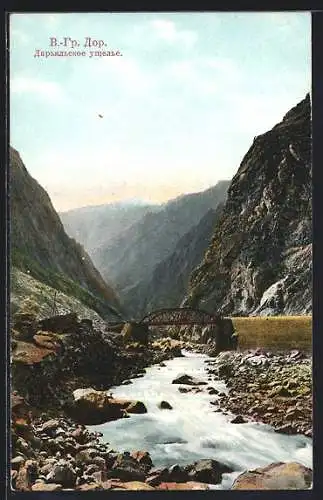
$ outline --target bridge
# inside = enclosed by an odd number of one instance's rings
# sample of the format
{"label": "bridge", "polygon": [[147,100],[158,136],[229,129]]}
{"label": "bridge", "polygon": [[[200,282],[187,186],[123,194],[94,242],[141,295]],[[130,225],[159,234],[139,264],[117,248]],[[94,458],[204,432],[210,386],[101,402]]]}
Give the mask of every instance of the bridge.
{"label": "bridge", "polygon": [[215,341],[218,351],[230,348],[236,348],[236,339],[234,335],[235,331],[233,325],[232,320],[224,317],[218,314],[213,314],[203,310],[188,307],[182,308],[172,308],[162,309],[151,312],[145,316],[139,321],[130,321],[123,323],[115,324],[114,328],[110,323],[111,330],[115,332],[122,332],[125,338],[131,339],[143,343],[147,346],[149,334],[149,327],[176,326],[189,325],[214,326],[203,334],[203,343],[207,343],[210,340]]}
{"label": "bridge", "polygon": [[139,325],[156,326],[188,325],[217,325],[222,322],[222,315],[212,314],[204,310],[187,307],[182,308],[167,308],[158,310],[151,312],[142,318],[138,323]]}
{"label": "bridge", "polygon": [[108,322],[109,326],[117,329],[128,323],[135,325],[144,327],[163,326],[199,325],[203,326],[220,325],[225,321],[221,315],[210,313],[201,309],[197,309],[189,307],[184,307],[182,308],[167,308],[153,311],[144,316],[141,320],[126,320],[115,322]]}

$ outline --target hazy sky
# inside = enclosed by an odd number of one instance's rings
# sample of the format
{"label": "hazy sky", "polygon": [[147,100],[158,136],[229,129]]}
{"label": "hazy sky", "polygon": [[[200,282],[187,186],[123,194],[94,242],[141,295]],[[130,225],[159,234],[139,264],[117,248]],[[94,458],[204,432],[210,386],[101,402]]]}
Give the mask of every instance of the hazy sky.
{"label": "hazy sky", "polygon": [[[302,99],[311,88],[311,33],[309,13],[205,13],[60,14],[12,14],[10,38],[11,145],[19,151],[28,170],[47,190],[57,210],[130,198],[137,198],[160,202],[185,192],[199,191],[233,176],[256,135],[265,132],[278,122],[289,109]],[[62,42],[65,36],[78,41],[81,45],[73,50],[86,51],[85,57],[33,57],[36,50],[67,50],[63,47],[49,48],[49,37],[55,37]],[[89,57],[91,48],[83,47],[86,37],[107,43],[101,50],[120,50],[122,57]]]}

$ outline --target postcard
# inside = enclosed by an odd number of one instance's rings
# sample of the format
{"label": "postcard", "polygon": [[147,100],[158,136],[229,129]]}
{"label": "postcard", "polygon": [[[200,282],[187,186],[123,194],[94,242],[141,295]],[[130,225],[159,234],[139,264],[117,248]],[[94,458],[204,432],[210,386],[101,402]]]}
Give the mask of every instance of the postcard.
{"label": "postcard", "polygon": [[11,416],[9,474],[11,491],[28,492],[143,490],[312,490],[312,181],[311,12],[282,12],[10,13],[9,26],[10,151],[8,159],[10,219],[10,408]]}

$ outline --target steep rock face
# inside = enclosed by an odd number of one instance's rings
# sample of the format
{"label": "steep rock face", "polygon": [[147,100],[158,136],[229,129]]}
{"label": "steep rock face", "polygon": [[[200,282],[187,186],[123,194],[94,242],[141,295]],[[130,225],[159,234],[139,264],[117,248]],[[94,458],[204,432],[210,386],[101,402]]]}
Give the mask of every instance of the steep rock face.
{"label": "steep rock face", "polygon": [[193,269],[200,263],[209,244],[217,221],[222,213],[223,204],[219,204],[216,209],[210,209],[196,226],[186,233],[178,242],[173,253],[156,267],[153,273],[150,281],[142,292],[142,296],[145,300],[139,308],[144,313],[155,309],[177,307],[179,306],[187,289],[190,275]]}
{"label": "steep rock face", "polygon": [[111,316],[119,315],[118,310],[118,301],[115,293],[111,287],[107,285],[93,264],[90,258],[81,245],[67,235],[46,191],[29,174],[20,157],[19,153],[14,149],[10,147],[10,228],[11,264],[21,270],[29,274],[38,280],[66,293],[75,296],[101,314]]}
{"label": "steep rock face", "polygon": [[205,191],[181,196],[167,203],[157,212],[149,212],[138,222],[134,224],[110,245],[101,248],[99,252],[94,256],[94,261],[103,276],[109,276],[120,295],[123,304],[128,313],[138,318],[142,302],[146,299],[145,294],[146,287],[149,282],[156,267],[173,252],[180,238],[197,224],[210,208],[216,208],[218,204],[224,201],[229,183],[228,181],[219,181],[217,185]]}
{"label": "steep rock face", "polygon": [[311,291],[312,219],[311,196],[311,107],[309,94],[305,99],[287,113],[281,122],[270,131],[255,138],[230,186],[222,217],[216,227],[212,241],[200,266],[192,273],[188,293],[182,305],[198,306],[231,315],[250,314],[305,314],[311,312]]}

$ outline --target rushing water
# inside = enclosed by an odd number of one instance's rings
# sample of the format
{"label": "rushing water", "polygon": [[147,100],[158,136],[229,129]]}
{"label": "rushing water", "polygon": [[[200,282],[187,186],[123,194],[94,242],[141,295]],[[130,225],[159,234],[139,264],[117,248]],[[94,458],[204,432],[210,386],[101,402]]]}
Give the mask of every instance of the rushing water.
{"label": "rushing water", "polygon": [[[89,426],[89,429],[102,432],[104,441],[110,443],[111,447],[119,451],[148,450],[155,466],[169,466],[176,463],[184,465],[203,458],[212,458],[230,466],[235,472],[231,474],[224,474],[222,484],[214,487],[218,489],[226,489],[230,487],[235,477],[244,470],[279,461],[296,461],[312,468],[312,440],[302,435],[289,436],[277,433],[268,425],[255,423],[231,424],[232,416],[214,412],[215,408],[209,402],[217,399],[217,395],[210,395],[205,391],[198,393],[180,393],[177,384],[172,384],[172,380],[179,374],[185,373],[205,381],[213,387],[223,392],[227,390],[224,383],[219,381],[208,381],[205,360],[211,359],[204,355],[185,352],[185,357],[177,358],[165,362],[166,366],[162,367],[157,365],[147,368],[146,373],[142,378],[134,379],[132,384],[112,388],[113,396],[140,400],[146,405],[148,412],[96,426]],[[163,400],[168,401],[172,406],[173,410],[160,410],[157,405]]]}

